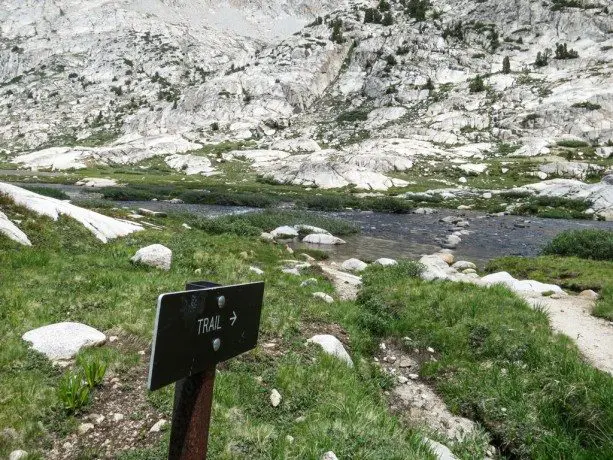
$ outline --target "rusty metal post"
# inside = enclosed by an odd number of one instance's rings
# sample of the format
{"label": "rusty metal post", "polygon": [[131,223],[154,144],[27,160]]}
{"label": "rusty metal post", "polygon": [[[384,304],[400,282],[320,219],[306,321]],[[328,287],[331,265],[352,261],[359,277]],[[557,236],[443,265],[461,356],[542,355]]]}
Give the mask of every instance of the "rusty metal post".
{"label": "rusty metal post", "polygon": [[207,456],[209,429],[210,424],[214,384],[216,370],[215,366],[202,372],[178,381],[175,386],[175,394],[168,460],[205,460]]}

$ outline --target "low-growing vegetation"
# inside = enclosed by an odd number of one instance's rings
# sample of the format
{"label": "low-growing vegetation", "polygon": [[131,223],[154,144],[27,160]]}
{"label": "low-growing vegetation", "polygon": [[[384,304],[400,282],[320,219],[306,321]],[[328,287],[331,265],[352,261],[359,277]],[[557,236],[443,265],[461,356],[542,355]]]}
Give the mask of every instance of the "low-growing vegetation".
{"label": "low-growing vegetation", "polygon": [[[397,269],[369,269],[364,278],[364,287],[358,299],[361,308],[356,319],[374,338],[393,337],[408,351],[432,346],[436,353],[436,359],[422,364],[421,372],[437,389],[453,411],[476,420],[485,427],[503,456],[514,458],[603,458],[603,452],[613,452],[613,381],[609,375],[594,369],[583,360],[569,338],[551,333],[546,313],[531,308],[501,285],[485,289],[462,283],[428,283],[413,277],[415,270]],[[375,347],[378,341],[373,339],[370,346]]]}
{"label": "low-growing vegetation", "polygon": [[587,259],[613,261],[613,231],[594,229],[586,229],[584,230],[569,230],[559,233],[549,244],[544,247],[543,252],[545,254],[564,256],[572,256]]}
{"label": "low-growing vegetation", "polygon": [[489,261],[485,268],[488,273],[506,271],[512,274],[516,279],[533,279],[545,283],[556,284],[568,291],[576,293],[589,289],[599,292],[603,290],[607,283],[612,282],[613,262],[584,259],[577,257],[564,257],[552,255],[535,257],[525,257],[511,256],[499,258]]}

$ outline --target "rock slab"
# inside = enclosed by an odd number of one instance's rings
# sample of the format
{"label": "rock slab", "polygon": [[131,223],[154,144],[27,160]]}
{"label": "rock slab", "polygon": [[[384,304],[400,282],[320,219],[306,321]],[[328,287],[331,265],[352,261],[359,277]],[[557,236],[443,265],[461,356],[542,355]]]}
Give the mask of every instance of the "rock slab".
{"label": "rock slab", "polygon": [[106,340],[105,334],[91,327],[81,323],[71,322],[62,322],[41,327],[27,332],[22,337],[24,341],[31,342],[33,349],[43,354],[53,361],[72,359],[82,348],[97,346],[102,345]]}

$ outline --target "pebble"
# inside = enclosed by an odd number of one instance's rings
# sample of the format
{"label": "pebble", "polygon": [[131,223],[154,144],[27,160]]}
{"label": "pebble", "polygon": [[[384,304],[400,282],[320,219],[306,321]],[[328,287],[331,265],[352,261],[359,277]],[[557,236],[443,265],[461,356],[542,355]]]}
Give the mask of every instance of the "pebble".
{"label": "pebble", "polygon": [[434,353],[434,349],[430,347],[428,347],[427,350],[429,353]]}
{"label": "pebble", "polygon": [[163,427],[167,424],[167,421],[165,419],[161,419],[157,422],[150,428],[149,433],[156,433],[161,431]]}
{"label": "pebble", "polygon": [[339,460],[333,451],[329,451],[327,452],[326,452],[322,455],[321,460]]}
{"label": "pebble", "polygon": [[9,455],[9,460],[17,460],[24,459],[28,456],[28,452],[23,450],[13,450]]}
{"label": "pebble", "polygon": [[415,380],[419,378],[419,375],[417,374],[412,373],[408,374],[408,377],[413,380]]}
{"label": "pebble", "polygon": [[99,414],[91,414],[86,418],[89,420],[93,423],[97,425],[101,423],[105,420],[105,417],[103,415]]}
{"label": "pebble", "polygon": [[401,384],[405,384],[407,383],[409,379],[406,377],[401,375],[399,376],[398,377],[398,382]]}
{"label": "pebble", "polygon": [[118,422],[124,419],[124,415],[120,413],[115,413],[111,416],[111,420],[114,422]]}
{"label": "pebble", "polygon": [[271,404],[273,407],[277,407],[280,405],[282,398],[281,394],[275,389],[271,390],[270,399]]}
{"label": "pebble", "polygon": [[78,426],[78,430],[79,434],[84,434],[94,429],[94,424],[90,423],[83,423]]}
{"label": "pebble", "polygon": [[309,279],[302,281],[300,286],[303,287],[309,286],[311,285],[315,285],[318,283],[317,279],[313,278],[309,278]]}

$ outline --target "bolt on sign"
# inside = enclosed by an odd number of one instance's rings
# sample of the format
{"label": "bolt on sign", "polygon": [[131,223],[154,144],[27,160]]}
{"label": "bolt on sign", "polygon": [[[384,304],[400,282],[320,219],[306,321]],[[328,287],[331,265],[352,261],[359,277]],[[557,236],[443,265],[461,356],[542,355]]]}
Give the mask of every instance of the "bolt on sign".
{"label": "bolt on sign", "polygon": [[169,452],[169,459],[193,460],[206,458],[209,424],[216,364],[234,357],[256,347],[257,343],[264,290],[264,282],[225,286],[205,281],[187,283],[186,291],[161,294],[158,299],[147,388],[154,391],[176,381],[175,395]]}

